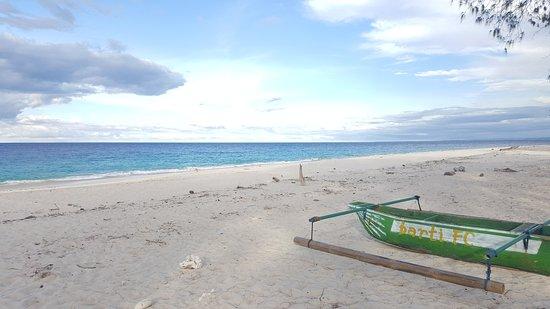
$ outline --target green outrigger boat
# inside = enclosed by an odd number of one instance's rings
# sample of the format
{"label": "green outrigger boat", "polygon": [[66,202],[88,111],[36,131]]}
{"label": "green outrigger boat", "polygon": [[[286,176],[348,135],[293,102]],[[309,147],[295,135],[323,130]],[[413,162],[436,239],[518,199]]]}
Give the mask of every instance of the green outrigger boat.
{"label": "green outrigger boat", "polygon": [[[369,235],[382,242],[405,249],[425,253],[471,262],[483,263],[487,265],[485,281],[490,281],[491,269],[492,264],[550,276],[550,220],[541,224],[507,221],[460,215],[423,211],[420,206],[419,196],[412,197],[378,204],[363,202],[354,202],[349,204],[349,210],[323,216],[319,216],[308,219],[311,223],[311,239],[313,239],[313,223],[318,221],[343,215],[356,213],[362,225]],[[408,201],[417,201],[419,210],[402,209],[389,206]]]}

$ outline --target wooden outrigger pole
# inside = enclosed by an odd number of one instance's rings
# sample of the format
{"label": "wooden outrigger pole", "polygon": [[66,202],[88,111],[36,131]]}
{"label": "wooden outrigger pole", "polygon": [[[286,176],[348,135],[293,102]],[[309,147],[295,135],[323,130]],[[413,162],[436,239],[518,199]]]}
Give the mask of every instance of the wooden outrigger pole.
{"label": "wooden outrigger pole", "polygon": [[[529,240],[533,234],[537,233],[546,235],[543,229],[548,228],[550,221],[540,224],[531,224],[526,228],[522,229],[523,225],[519,224],[510,238],[510,233],[501,231],[495,235],[498,245],[489,245],[476,249],[470,249],[472,239],[475,240],[475,236],[470,227],[465,226],[466,230],[461,230],[456,224],[452,225],[435,221],[431,222],[437,225],[439,235],[438,244],[442,244],[445,230],[449,226],[453,227],[452,234],[452,242],[454,246],[459,234],[462,238],[462,254],[467,250],[482,250],[479,256],[465,258],[465,260],[485,263],[487,268],[485,278],[479,278],[391,259],[354,250],[324,243],[313,240],[313,226],[315,222],[354,213],[358,213],[360,221],[374,238],[387,237],[391,234],[406,237],[412,232],[412,239],[419,241],[433,241],[434,229],[432,225],[431,235],[424,229],[429,221],[401,219],[394,217],[385,221],[379,221],[382,214],[380,209],[393,204],[416,200],[419,210],[414,212],[427,216],[431,219],[443,214],[422,211],[418,196],[406,198],[378,204],[368,203],[352,203],[349,210],[310,218],[311,228],[310,239],[295,237],[294,242],[298,245],[325,252],[338,255],[389,268],[416,274],[448,282],[470,287],[477,288],[496,293],[504,293],[505,287],[503,283],[491,280],[491,267],[494,260],[502,254],[506,258],[518,251],[517,243],[523,240],[523,250],[528,257],[533,252],[528,254]],[[540,235],[536,235],[531,251],[540,249],[541,244]],[[414,223],[419,230],[419,235],[413,227],[405,231],[407,220]],[[452,215],[458,219],[474,220],[477,218]],[[400,233],[396,234],[392,227],[397,223],[395,227]],[[503,261],[500,257],[497,261],[502,265]],[[491,219],[484,219],[489,223]],[[502,233],[508,233],[506,237]],[[502,239],[506,240],[503,244]]]}
{"label": "wooden outrigger pole", "polygon": [[420,275],[431,278],[464,286],[481,289],[496,293],[503,294],[505,290],[505,286],[503,283],[491,280],[487,282],[485,279],[443,270],[420,265],[392,259],[355,250],[312,240],[300,237],[294,237],[295,244],[324,252],[350,258],[364,262],[396,270]]}

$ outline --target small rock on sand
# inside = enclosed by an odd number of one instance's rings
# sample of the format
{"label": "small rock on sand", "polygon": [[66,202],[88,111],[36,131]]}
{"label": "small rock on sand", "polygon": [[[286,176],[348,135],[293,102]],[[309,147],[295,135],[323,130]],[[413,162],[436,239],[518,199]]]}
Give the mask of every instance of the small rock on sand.
{"label": "small rock on sand", "polygon": [[480,173],[479,176],[480,177],[484,177],[484,173]]}
{"label": "small rock on sand", "polygon": [[453,171],[447,171],[449,172],[444,172],[444,176],[451,176],[455,175],[455,172]]}
{"label": "small rock on sand", "polygon": [[185,269],[198,269],[202,267],[202,261],[200,257],[193,255],[188,255],[184,261],[179,264],[179,265],[182,270]]}
{"label": "small rock on sand", "polygon": [[195,192],[193,190],[189,190],[189,194],[194,194]]}
{"label": "small rock on sand", "polygon": [[139,302],[135,305],[134,309],[143,309],[151,307],[153,305],[153,301],[150,299],[145,299]]}
{"label": "small rock on sand", "polygon": [[279,182],[280,180],[280,179],[274,176],[272,178],[274,182]]}
{"label": "small rock on sand", "polygon": [[465,168],[464,166],[461,166],[453,168],[453,171],[456,172],[465,172]]}

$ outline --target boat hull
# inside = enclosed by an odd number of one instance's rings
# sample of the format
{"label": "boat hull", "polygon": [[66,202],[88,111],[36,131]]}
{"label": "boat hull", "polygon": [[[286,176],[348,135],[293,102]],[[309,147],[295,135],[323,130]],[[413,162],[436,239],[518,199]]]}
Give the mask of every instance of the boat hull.
{"label": "boat hull", "polygon": [[[410,250],[471,262],[485,263],[487,248],[495,248],[511,240],[520,234],[516,232],[471,226],[464,224],[458,225],[396,216],[374,208],[359,212],[357,214],[366,231],[373,237],[383,242]],[[541,235],[534,235],[529,239],[527,251],[521,241],[501,253],[493,259],[492,264],[550,276],[550,237]],[[465,217],[457,216],[459,222],[466,223]],[[444,214],[431,213],[434,217]],[[358,207],[358,204],[350,205],[350,208]],[[480,218],[473,218],[477,220],[483,220]]]}

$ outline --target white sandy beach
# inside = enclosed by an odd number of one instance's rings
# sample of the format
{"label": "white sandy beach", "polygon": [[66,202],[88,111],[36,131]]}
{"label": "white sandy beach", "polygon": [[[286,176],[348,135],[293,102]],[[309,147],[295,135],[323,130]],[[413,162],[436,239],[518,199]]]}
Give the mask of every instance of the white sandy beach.
{"label": "white sandy beach", "polygon": [[[528,222],[542,222],[550,218],[550,146],[530,146],[512,150],[484,149],[432,152],[304,162],[306,186],[298,185],[298,164],[277,164],[205,170],[178,173],[67,182],[48,182],[0,186],[0,308],[132,308],[143,299],[153,300],[153,308],[211,308],[256,307],[266,308],[411,307],[450,307],[457,308],[490,307],[539,308],[550,307],[550,277],[495,267],[492,279],[506,283],[507,293],[500,295],[396,271],[296,246],[292,241],[294,236],[307,237],[309,232],[308,217],[346,209],[346,204],[354,200],[380,202],[420,194],[423,209]],[[316,239],[334,244],[419,264],[481,277],[485,266],[401,250],[373,241],[366,234],[354,215],[316,223]],[[205,264],[199,269],[181,271],[178,264],[189,254],[200,256]],[[462,165],[467,171],[451,176],[442,174]],[[507,167],[519,172],[494,172],[495,168]],[[411,204],[398,207],[416,207]]]}

